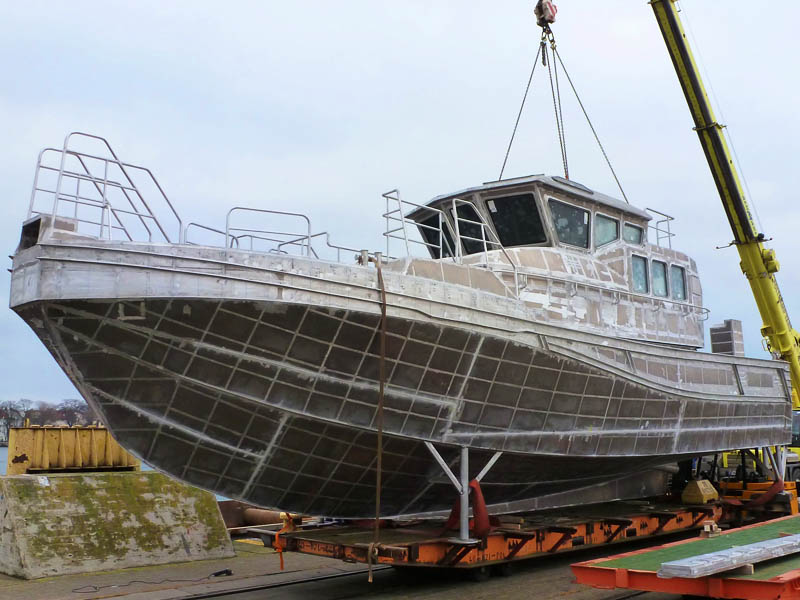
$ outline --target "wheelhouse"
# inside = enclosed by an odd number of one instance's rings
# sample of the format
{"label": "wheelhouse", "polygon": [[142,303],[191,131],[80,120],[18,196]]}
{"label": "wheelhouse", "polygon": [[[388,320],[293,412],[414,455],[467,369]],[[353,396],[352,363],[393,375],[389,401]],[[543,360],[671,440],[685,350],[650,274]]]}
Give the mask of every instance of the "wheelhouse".
{"label": "wheelhouse", "polygon": [[[558,253],[568,265],[592,263],[595,267],[567,268],[571,275],[581,276],[607,268],[615,272],[619,278],[618,283],[633,295],[667,301],[676,306],[683,304],[700,305],[701,293],[695,264],[689,256],[671,249],[671,232],[658,228],[664,221],[649,225],[653,218],[649,212],[593,190],[577,182],[556,176],[535,175],[487,183],[452,194],[440,196],[417,208],[406,217],[417,225],[431,257],[480,264],[499,260],[492,251],[514,252],[522,263],[527,262],[520,255],[535,252]],[[655,245],[648,242],[648,229],[655,229]]]}
{"label": "wheelhouse", "polygon": [[414,211],[409,217],[415,221],[432,257],[439,258],[466,256],[500,248],[558,246],[585,253],[602,252],[619,245],[642,246],[646,241],[647,224],[651,217],[647,212],[590,189],[579,183],[556,176],[535,175],[521,178],[491,182],[456,193],[435,198],[425,207]]}

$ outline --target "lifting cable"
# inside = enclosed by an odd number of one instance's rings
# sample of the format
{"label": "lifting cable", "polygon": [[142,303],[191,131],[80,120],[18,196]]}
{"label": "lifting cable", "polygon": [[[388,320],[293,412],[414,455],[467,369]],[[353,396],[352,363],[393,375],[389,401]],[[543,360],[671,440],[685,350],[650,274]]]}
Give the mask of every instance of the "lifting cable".
{"label": "lifting cable", "polygon": [[[547,49],[544,39],[542,40],[541,45],[543,49],[543,60],[547,65],[556,122],[557,132],[562,158],[562,162],[565,178],[569,180],[569,175],[566,146],[560,90],[558,83],[558,70],[557,65],[552,65],[551,52],[553,56],[556,51],[556,46],[554,37],[548,27],[542,36],[547,35],[550,42],[551,54]],[[554,79],[553,72],[555,72],[555,87],[554,84]]]}
{"label": "lifting cable", "polygon": [[624,191],[615,171],[607,154],[591,121],[582,101],[564,65],[561,57],[554,45],[553,51],[567,79],[597,143],[620,191],[626,203],[630,203]]}
{"label": "lifting cable", "polygon": [[[583,103],[557,49],[554,35],[547,22],[539,23],[542,28],[542,35],[537,53],[529,77],[511,136],[507,148],[498,180],[502,180],[508,159],[531,86],[536,67],[541,56],[543,65],[547,66],[554,109],[559,145],[562,157],[562,164],[565,178],[569,180],[569,173],[563,115],[558,74],[558,66],[560,65],[593,135],[625,202],[630,203],[620,181]],[[557,58],[557,63],[553,61],[552,57]],[[547,42],[549,42],[550,50],[548,51]]]}
{"label": "lifting cable", "polygon": [[539,45],[539,49],[533,62],[533,64],[527,84],[518,113],[509,143],[505,155],[498,180],[502,180],[503,175],[507,162],[512,145],[514,141],[517,130],[525,104],[530,88],[534,73],[538,64],[542,49],[543,43]]}

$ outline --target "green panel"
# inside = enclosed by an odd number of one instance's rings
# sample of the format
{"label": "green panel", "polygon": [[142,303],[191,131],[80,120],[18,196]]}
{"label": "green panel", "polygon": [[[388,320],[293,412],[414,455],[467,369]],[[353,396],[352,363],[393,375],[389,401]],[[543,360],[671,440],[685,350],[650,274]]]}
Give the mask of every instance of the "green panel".
{"label": "green panel", "polygon": [[[782,533],[800,534],[800,516],[785,520],[775,521],[710,538],[701,538],[688,542],[658,548],[630,556],[602,561],[595,563],[598,567],[620,568],[645,571],[658,571],[662,563],[691,557],[776,538]],[[736,576],[740,578],[766,580],[791,570],[800,568],[800,556],[793,555],[783,558],[755,564],[755,574],[748,576]]]}

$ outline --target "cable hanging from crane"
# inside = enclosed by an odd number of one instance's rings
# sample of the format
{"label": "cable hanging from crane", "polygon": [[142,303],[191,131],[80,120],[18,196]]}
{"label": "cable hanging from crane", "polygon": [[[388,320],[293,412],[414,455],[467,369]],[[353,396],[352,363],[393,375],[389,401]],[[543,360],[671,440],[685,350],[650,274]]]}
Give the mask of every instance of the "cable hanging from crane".
{"label": "cable hanging from crane", "polygon": [[584,106],[568,72],[558,51],[554,48],[554,52],[575,96],[595,139],[621,193],[625,201],[630,203],[623,189],[620,181],[615,171],[599,137]]}
{"label": "cable hanging from crane", "polygon": [[[551,92],[553,101],[557,132],[559,140],[565,179],[569,179],[569,174],[564,126],[563,121],[563,113],[561,101],[560,90],[558,82],[558,73],[557,64],[554,69],[551,54],[555,54],[556,48],[554,37],[548,28],[546,32],[548,38],[550,42],[550,48],[551,52],[549,53],[544,40],[540,43],[543,49],[543,61],[547,63]],[[554,72],[555,74],[555,87],[554,84]]]}
{"label": "cable hanging from crane", "polygon": [[569,179],[569,170],[563,113],[558,75],[559,65],[563,72],[576,99],[624,200],[629,203],[627,196],[613,167],[606,151],[558,51],[554,35],[550,27],[551,23],[555,22],[556,8],[552,2],[544,0],[539,0],[534,11],[537,18],[537,23],[542,29],[542,34],[538,50],[529,77],[504,158],[498,179],[502,180],[512,146],[514,142],[523,111],[530,91],[534,74],[540,57],[544,66],[547,66],[554,109],[557,133],[565,179]]}
{"label": "cable hanging from crane", "polygon": [[505,169],[511,148],[514,141],[517,130],[525,104],[530,88],[534,73],[538,64],[541,53],[542,45],[540,45],[535,58],[533,64],[521,104],[507,149],[505,155],[501,169],[500,174],[498,179],[501,180]]}

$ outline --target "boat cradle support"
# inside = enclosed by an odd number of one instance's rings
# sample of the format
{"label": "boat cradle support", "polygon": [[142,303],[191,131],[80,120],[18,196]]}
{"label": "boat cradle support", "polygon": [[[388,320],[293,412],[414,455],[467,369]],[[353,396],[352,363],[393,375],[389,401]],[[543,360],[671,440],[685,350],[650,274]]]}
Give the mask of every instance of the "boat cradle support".
{"label": "boat cradle support", "polygon": [[[456,541],[463,543],[474,543],[478,542],[469,537],[469,460],[469,450],[467,446],[460,446],[460,478],[456,477],[451,468],[431,442],[426,441],[425,445],[433,457],[442,469],[459,494],[460,507],[459,518],[459,536]],[[486,476],[503,453],[498,451],[489,460],[475,478],[479,482]]]}

